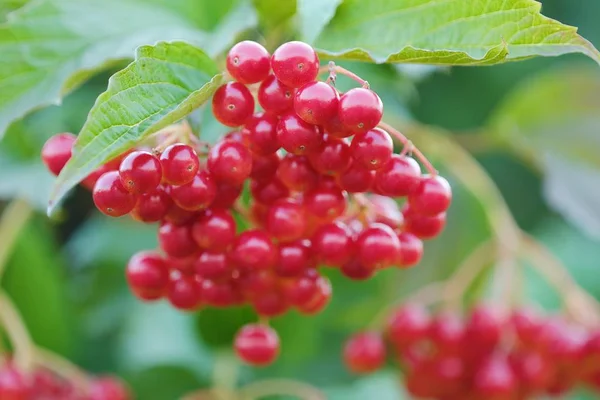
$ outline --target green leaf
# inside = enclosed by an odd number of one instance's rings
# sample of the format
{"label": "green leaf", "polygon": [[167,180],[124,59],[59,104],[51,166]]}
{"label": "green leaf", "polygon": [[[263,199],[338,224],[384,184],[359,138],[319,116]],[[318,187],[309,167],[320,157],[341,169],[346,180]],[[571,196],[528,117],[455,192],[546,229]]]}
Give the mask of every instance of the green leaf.
{"label": "green leaf", "polygon": [[[0,52],[2,56],[0,67],[0,138],[11,121],[40,106],[59,103],[61,97],[101,69],[109,67],[116,60],[132,58],[135,49],[140,45],[153,44],[160,40],[186,40],[205,49],[212,56],[224,50],[239,32],[255,25],[258,20],[254,11],[245,1],[221,18],[227,8],[222,6],[216,7],[210,2],[194,2],[187,0],[104,0],[40,0],[11,14],[7,23],[0,25]],[[230,5],[234,2],[223,2]]]}
{"label": "green leaf", "polygon": [[126,68],[111,77],[107,91],[99,96],[86,121],[77,139],[72,157],[60,174],[56,182],[50,199],[49,212],[53,210],[59,200],[74,186],[100,165],[122,153],[150,134],[184,117],[207,100],[224,80],[213,61],[205,53],[193,46],[182,42],[168,43],[161,42],[155,46],[144,46],[138,49],[135,61]]}
{"label": "green leaf", "polygon": [[3,0],[0,4],[0,22],[6,20],[9,13],[22,7],[29,1],[27,0]]}
{"label": "green leaf", "polygon": [[52,185],[53,177],[41,162],[21,162],[9,161],[9,159],[0,153],[0,200],[9,200],[15,198],[25,199],[31,205],[39,210],[45,210],[47,206],[47,201]]}
{"label": "green leaf", "polygon": [[279,0],[253,0],[253,4],[259,15],[260,24],[267,29],[272,29],[284,23],[296,13],[296,0],[287,0],[283,1]]}
{"label": "green leaf", "polygon": [[596,70],[579,67],[552,70],[516,87],[497,109],[488,124],[494,138],[507,146],[540,169],[545,173],[544,193],[549,205],[575,224],[593,236],[600,239],[600,213],[596,200],[600,194],[600,136],[597,131],[600,124],[600,96],[600,76]]}
{"label": "green leaf", "polygon": [[334,16],[337,8],[342,2],[342,0],[298,0],[298,12],[301,36],[303,41],[312,42],[318,37],[321,32]]}
{"label": "green leaf", "polygon": [[490,64],[536,56],[556,56],[568,53],[583,53],[600,63],[600,55],[593,45],[577,34],[576,28],[564,25],[540,14],[541,3],[531,0],[422,0],[400,1],[374,0],[346,0],[338,8],[335,16],[315,40],[314,44],[324,56],[366,61],[465,65]]}

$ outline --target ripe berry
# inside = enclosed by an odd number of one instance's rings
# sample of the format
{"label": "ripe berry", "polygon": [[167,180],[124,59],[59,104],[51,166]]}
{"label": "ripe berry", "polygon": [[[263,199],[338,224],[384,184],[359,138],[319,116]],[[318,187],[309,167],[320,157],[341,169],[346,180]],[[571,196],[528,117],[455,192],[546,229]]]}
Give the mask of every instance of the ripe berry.
{"label": "ripe berry", "polygon": [[268,210],[266,218],[266,228],[273,238],[283,242],[296,240],[301,238],[305,234],[307,225],[305,211],[301,204],[292,200],[286,199],[282,199],[273,204]]}
{"label": "ripe berry", "polygon": [[276,152],[280,147],[279,141],[276,128],[279,120],[275,114],[263,112],[253,115],[245,125],[244,127],[245,141],[249,149],[255,154],[261,156],[266,156]]}
{"label": "ripe berry", "polygon": [[423,255],[423,243],[418,237],[411,233],[407,232],[403,232],[398,235],[400,242],[400,249],[398,261],[400,267],[410,267],[415,265],[419,263]]}
{"label": "ripe berry", "polygon": [[388,320],[387,331],[389,339],[398,349],[406,349],[413,344],[425,338],[430,326],[430,318],[428,312],[421,306],[408,304],[394,311]]}
{"label": "ripe berry", "polygon": [[298,155],[306,154],[317,150],[321,144],[322,140],[322,135],[318,127],[307,123],[298,117],[296,114],[291,113],[282,116],[277,126],[277,132],[280,144],[287,152]]}
{"label": "ripe berry", "polygon": [[164,221],[169,222],[175,225],[184,225],[189,223],[197,216],[197,212],[188,211],[181,208],[174,203],[172,201],[169,208],[164,218]]}
{"label": "ripe berry", "polygon": [[374,194],[369,196],[369,207],[372,221],[382,223],[394,229],[400,228],[403,222],[404,218],[398,206],[398,203],[392,198]]}
{"label": "ripe berry", "polygon": [[175,257],[185,257],[193,254],[198,251],[198,247],[191,234],[191,227],[188,225],[177,226],[169,222],[163,222],[158,231],[158,239],[161,249],[170,256]]}
{"label": "ripe berry", "polygon": [[465,340],[469,345],[469,351],[473,353],[472,356],[479,360],[483,356],[490,353],[500,341],[504,325],[503,319],[497,310],[484,305],[479,305],[472,310],[469,318],[466,324]]}
{"label": "ripe berry", "polygon": [[264,270],[250,271],[243,271],[238,280],[238,288],[240,293],[248,300],[252,300],[264,293],[272,290],[276,290],[279,286],[280,281],[276,275],[269,269],[262,269]]}
{"label": "ripe berry", "polygon": [[[340,138],[340,139],[349,137],[355,134],[341,123],[337,110],[333,117],[328,121],[323,126],[326,133],[332,137]],[[339,102],[338,104],[338,110],[339,108]]]}
{"label": "ripe berry", "polygon": [[126,270],[126,275],[127,281],[134,295],[143,300],[155,300],[160,298],[165,294],[169,280],[168,266],[160,255],[154,252],[144,251],[136,254],[129,260]]}
{"label": "ripe berry", "polygon": [[475,375],[473,384],[474,388],[474,394],[480,398],[488,400],[502,400],[515,398],[517,393],[517,382],[513,373],[505,357],[499,354],[494,354],[483,362],[479,367]]}
{"label": "ripe berry", "polygon": [[314,315],[324,310],[331,299],[332,289],[330,281],[326,277],[318,276],[315,282],[315,290],[311,298],[302,303],[297,304],[298,311],[307,315]]}
{"label": "ripe berry", "polygon": [[252,169],[252,156],[249,150],[241,143],[230,141],[222,141],[211,149],[207,161],[208,168],[211,174],[217,181],[232,184],[241,184],[249,177]]}
{"label": "ripe berry", "polygon": [[259,324],[247,324],[241,328],[236,335],[234,343],[234,348],[239,358],[243,361],[251,365],[258,366],[265,366],[275,361],[279,353],[280,347],[279,338],[276,332],[271,328],[267,326]]}
{"label": "ripe berry", "polygon": [[131,396],[128,389],[123,382],[114,377],[108,376],[93,379],[90,385],[87,400],[130,400]]}
{"label": "ripe berry", "polygon": [[375,178],[375,171],[365,168],[361,163],[353,162],[349,168],[339,176],[338,182],[339,182],[341,188],[351,193],[359,193],[371,191]]}
{"label": "ripe berry", "polygon": [[400,252],[400,241],[397,235],[389,226],[378,223],[373,223],[361,232],[358,236],[356,241],[357,257],[362,264],[369,268],[377,269],[389,267],[398,259]]}
{"label": "ripe berry", "polygon": [[292,41],[283,44],[274,51],[271,60],[271,65],[273,72],[277,79],[286,85],[293,88],[297,88],[315,80],[318,74],[319,66],[319,59],[314,49],[309,45],[305,43],[297,41]]}
{"label": "ripe berry", "polygon": [[220,208],[221,209],[227,209],[233,206],[233,205],[240,196],[243,189],[242,185],[235,185],[223,183],[216,183],[216,195],[212,202],[211,207],[214,209]]}
{"label": "ripe berry", "polygon": [[323,143],[319,149],[313,152],[308,155],[311,164],[315,170],[321,174],[335,176],[340,174],[347,170],[352,160],[350,148],[349,144],[344,140],[331,137],[326,137]]}
{"label": "ripe berry", "polygon": [[279,287],[275,287],[270,290],[258,294],[252,299],[252,304],[257,314],[266,317],[274,317],[282,315],[290,309],[290,305]]}
{"label": "ripe berry", "polygon": [[192,181],[196,175],[199,169],[199,160],[197,155],[193,148],[184,144],[177,143],[169,146],[161,153],[160,160],[162,167],[163,175],[163,179],[166,183],[177,186],[186,184]]}
{"label": "ripe berry", "polygon": [[348,369],[354,373],[360,374],[371,373],[381,368],[385,361],[385,346],[382,338],[377,332],[364,332],[355,334],[347,340],[344,346],[343,353],[344,362]]}
{"label": "ripe berry", "polygon": [[222,282],[216,282],[205,278],[202,282],[202,288],[201,297],[204,303],[213,307],[229,307],[240,303],[241,298],[237,290],[230,281]]}
{"label": "ripe berry", "polygon": [[156,222],[162,220],[168,212],[172,202],[171,198],[162,187],[159,187],[154,190],[140,195],[134,208],[131,212],[131,216],[138,221],[147,223]]}
{"label": "ripe berry", "polygon": [[374,128],[380,123],[383,113],[383,105],[378,95],[369,89],[363,88],[355,88],[350,90],[342,95],[339,102],[338,115],[341,123],[349,130],[357,134],[366,132]]}
{"label": "ripe berry", "polygon": [[317,259],[323,264],[331,266],[341,266],[346,263],[352,258],[354,251],[354,241],[350,230],[343,222],[334,222],[332,223],[323,225],[313,234],[312,241],[313,251]]}
{"label": "ripe berry", "polygon": [[254,157],[252,164],[252,170],[250,176],[252,179],[259,180],[267,180],[272,178],[275,174],[279,166],[281,161],[281,157],[278,153],[274,153],[266,156]]}
{"label": "ripe berry", "polygon": [[414,192],[419,185],[421,178],[421,172],[418,163],[412,158],[395,154],[389,159],[382,167],[376,171],[375,182],[375,187],[378,193],[387,196],[396,197],[407,196]]}
{"label": "ripe berry", "polygon": [[123,185],[129,192],[138,194],[147,193],[157,188],[162,179],[162,168],[159,159],[151,153],[143,151],[134,151],[124,158],[119,167],[119,174]]}
{"label": "ripe berry", "polygon": [[450,186],[445,178],[438,176],[433,176],[431,177],[424,177],[414,191],[409,197],[408,201],[412,210],[417,213],[422,215],[431,216],[444,212],[449,208],[452,195]]}
{"label": "ripe berry", "polygon": [[167,291],[167,298],[170,304],[177,309],[181,310],[190,311],[197,310],[201,304],[201,290],[202,292],[201,283],[194,277],[190,277],[183,275],[171,279]]}
{"label": "ripe berry", "polygon": [[389,161],[393,153],[393,142],[388,133],[381,129],[377,128],[373,128],[367,132],[355,135],[351,144],[351,152],[355,162],[359,163],[364,167],[371,170],[376,170],[380,168]]}
{"label": "ripe berry", "polygon": [[365,280],[370,278],[376,273],[375,269],[371,266],[367,266],[363,264],[360,260],[356,259],[352,259],[344,263],[341,267],[341,271],[343,275],[350,279],[355,280]]}
{"label": "ripe berry", "polygon": [[271,205],[279,199],[288,197],[290,192],[288,188],[277,178],[265,181],[251,181],[250,190],[253,198],[255,201],[263,205]]}
{"label": "ripe berry", "polygon": [[113,171],[105,164],[96,169],[87,176],[81,183],[82,186],[89,190],[93,190],[94,187],[99,178],[104,174],[108,172]]}
{"label": "ripe berry", "polygon": [[429,336],[434,346],[435,346],[436,354],[451,355],[456,355],[460,354],[464,342],[465,327],[463,322],[457,315],[449,313],[441,313],[436,316],[431,323],[429,331]]}
{"label": "ripe berry", "polygon": [[294,99],[294,109],[297,115],[306,122],[315,125],[322,125],[326,123],[337,113],[339,98],[336,89],[327,83],[320,81],[310,82],[301,87],[296,93]]}
{"label": "ripe berry", "polygon": [[270,112],[276,115],[280,115],[292,109],[294,96],[293,97],[294,89],[286,86],[278,80],[274,75],[269,75],[261,84],[258,90],[258,100],[260,105],[266,112]]}
{"label": "ripe berry", "polygon": [[288,154],[280,161],[276,174],[280,181],[288,188],[293,191],[305,192],[315,187],[318,181],[318,174],[312,167],[307,156],[299,156],[292,154]]}
{"label": "ripe berry", "polygon": [[224,250],[232,243],[235,238],[236,230],[236,223],[230,211],[223,209],[218,209],[214,210],[209,210],[196,221],[192,227],[192,236],[200,248],[216,251]]}
{"label": "ripe berry", "polygon": [[197,259],[194,265],[195,272],[201,277],[207,279],[218,281],[224,280],[231,276],[229,261],[226,254],[221,252],[217,252],[210,250],[206,250]]}
{"label": "ripe berry", "polygon": [[515,309],[510,316],[510,324],[516,336],[516,338],[520,343],[526,347],[535,347],[540,336],[541,331],[543,327],[543,323],[538,315],[530,309]]}
{"label": "ripe berry", "polygon": [[166,262],[169,268],[172,272],[177,271],[184,275],[191,276],[195,274],[195,263],[199,256],[199,252],[195,252],[190,255],[183,257],[173,257],[171,256],[167,257]]}
{"label": "ripe berry", "polygon": [[404,227],[405,231],[412,233],[421,239],[430,239],[435,237],[441,233],[445,226],[446,220],[446,213],[442,213],[435,216],[425,216],[413,212],[411,208],[405,208],[403,212],[405,223]]}
{"label": "ripe berry", "polygon": [[239,267],[249,270],[268,269],[274,266],[277,260],[277,250],[266,232],[259,230],[249,230],[240,234],[236,239],[230,256],[232,260]]}
{"label": "ripe berry", "polygon": [[70,133],[60,133],[62,134],[57,134],[49,138],[44,145],[41,152],[41,159],[51,173],[57,176],[72,156],[72,149],[76,139],[76,136]]}
{"label": "ripe berry", "polygon": [[325,187],[317,187],[317,188],[309,192],[305,195],[304,202],[307,211],[318,220],[323,221],[332,221],[343,214],[346,209],[347,201],[345,193],[338,189]]}
{"label": "ripe berry", "polygon": [[275,268],[275,271],[279,276],[286,277],[300,276],[306,269],[310,267],[312,263],[310,251],[310,241],[296,241],[289,243],[281,243],[278,247],[279,252],[278,261]]}
{"label": "ripe berry", "polygon": [[234,79],[244,84],[250,84],[262,81],[269,75],[270,69],[270,55],[266,49],[261,45],[253,41],[242,41],[232,47],[227,56],[226,62],[227,70]]}
{"label": "ripe berry", "polygon": [[170,194],[175,204],[184,210],[193,211],[203,210],[209,207],[215,199],[217,190],[216,186],[211,177],[206,171],[200,171],[189,183],[179,186],[172,186],[170,189]]}
{"label": "ripe berry", "polygon": [[213,96],[212,103],[212,110],[215,117],[218,121],[227,126],[234,127],[243,125],[252,115],[254,111],[254,98],[246,86],[238,82],[228,82],[217,89]]}
{"label": "ripe berry", "polygon": [[101,176],[95,184],[93,192],[93,200],[97,208],[104,214],[114,217],[122,216],[132,211],[136,204],[137,198],[134,194],[130,193],[123,187],[117,171],[110,171]]}
{"label": "ripe berry", "polygon": [[509,364],[522,390],[532,394],[541,392],[548,387],[554,377],[554,367],[539,352],[523,350],[509,353]]}

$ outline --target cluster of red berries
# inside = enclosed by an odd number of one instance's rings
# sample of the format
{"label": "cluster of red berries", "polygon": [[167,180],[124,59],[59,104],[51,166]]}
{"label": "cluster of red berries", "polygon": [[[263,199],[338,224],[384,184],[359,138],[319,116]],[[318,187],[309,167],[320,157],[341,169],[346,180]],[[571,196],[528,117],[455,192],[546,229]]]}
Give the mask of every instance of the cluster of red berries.
{"label": "cluster of red berries", "polygon": [[[391,135],[379,127],[384,107],[376,93],[364,86],[340,94],[330,82],[318,81],[319,60],[313,48],[302,42],[286,42],[271,55],[259,43],[244,41],[234,46],[227,56],[227,71],[234,80],[219,87],[212,98],[212,111],[219,122],[236,129],[203,154],[197,139],[187,138],[189,144],[175,143],[165,147],[160,143],[151,151],[136,150],[106,164],[82,183],[89,187],[93,184],[93,200],[100,211],[114,217],[129,214],[141,222],[160,222],[158,237],[160,251],[144,251],[133,256],[127,266],[127,279],[133,293],[145,302],[165,298],[175,307],[182,310],[250,304],[261,316],[274,317],[293,307],[305,314],[315,314],[325,307],[331,295],[331,284],[316,268],[321,265],[338,268],[351,279],[368,279],[378,270],[392,266],[407,267],[418,264],[423,252],[422,239],[434,238],[443,228],[452,193],[446,180],[436,174],[422,176],[419,164],[407,155],[394,154]],[[243,359],[254,364],[264,364],[264,357],[253,358],[246,344],[260,342],[271,349],[277,335],[263,325],[244,327],[235,345]],[[65,133],[49,139],[41,155],[51,171],[58,174],[70,156],[74,137]],[[245,216],[255,227],[241,232],[234,216]],[[250,205],[241,204],[240,196],[246,183],[251,195]],[[394,198],[407,198],[402,210]],[[263,111],[255,112],[255,96]]]}
{"label": "cluster of red berries", "polygon": [[38,368],[31,374],[22,373],[11,361],[6,361],[0,368],[0,399],[5,400],[128,400],[132,398],[124,383],[114,377],[109,376],[92,378],[89,384],[87,390],[83,391],[71,382],[44,368]]}
{"label": "cluster of red berries", "polygon": [[488,306],[475,307],[465,320],[455,314],[446,312],[431,316],[425,308],[414,305],[408,305],[395,310],[391,315],[384,335],[377,332],[362,332],[354,335],[345,343],[344,360],[348,368],[355,373],[367,373],[377,370],[386,362],[386,340],[393,358],[399,362],[405,373],[405,385],[408,392],[416,398],[448,400],[518,400],[537,398],[542,395],[560,396],[582,383],[600,393],[600,330],[590,330],[557,316],[546,317],[529,310],[516,310],[507,316]]}

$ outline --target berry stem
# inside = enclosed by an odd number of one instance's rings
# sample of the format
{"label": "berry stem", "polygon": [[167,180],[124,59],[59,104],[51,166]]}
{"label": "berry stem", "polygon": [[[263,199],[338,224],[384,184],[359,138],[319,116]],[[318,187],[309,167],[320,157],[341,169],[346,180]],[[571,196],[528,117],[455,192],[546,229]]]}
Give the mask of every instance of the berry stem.
{"label": "berry stem", "polygon": [[34,212],[26,201],[19,199],[15,199],[6,207],[0,219],[0,237],[2,240],[0,243],[0,280],[2,276],[13,247],[21,232]]}
{"label": "berry stem", "polygon": [[35,351],[35,363],[54,372],[65,379],[71,382],[82,392],[86,393],[90,383],[90,380],[86,374],[77,366],[66,359],[48,350],[44,349],[38,347]]}
{"label": "berry stem", "polygon": [[220,392],[227,393],[231,392],[236,386],[238,375],[238,367],[239,363],[232,351],[228,350],[224,350],[217,353],[215,360],[212,377],[213,383],[213,390],[216,390]]}
{"label": "berry stem", "polygon": [[5,330],[12,345],[14,353],[15,364],[22,370],[26,372],[32,371],[35,357],[34,350],[34,345],[21,317],[14,304],[7,294],[3,291],[0,291],[0,323]]}
{"label": "berry stem", "polygon": [[337,65],[331,60],[328,65],[320,68],[319,73],[329,72],[329,76],[328,81],[335,83],[337,73],[348,77],[359,83],[362,87],[366,88],[370,87],[368,82],[360,77],[354,73],[342,67]]}
{"label": "berry stem", "polygon": [[397,130],[390,125],[384,122],[380,122],[378,126],[385,130],[399,141],[401,142],[404,147],[408,147],[407,152],[412,152],[416,157],[424,166],[428,172],[431,176],[435,176],[439,173],[437,171],[431,163],[425,156],[407,137]]}
{"label": "berry stem", "polygon": [[289,396],[295,398],[307,400],[325,400],[326,396],[318,389],[308,384],[288,379],[269,379],[252,383],[245,386],[239,390],[239,399],[258,399],[278,395]]}

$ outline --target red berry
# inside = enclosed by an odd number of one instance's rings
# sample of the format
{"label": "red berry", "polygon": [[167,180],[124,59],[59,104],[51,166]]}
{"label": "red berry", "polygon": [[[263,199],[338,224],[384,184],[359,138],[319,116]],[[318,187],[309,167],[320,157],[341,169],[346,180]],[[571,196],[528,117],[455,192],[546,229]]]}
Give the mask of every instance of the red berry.
{"label": "red berry", "polygon": [[347,170],[352,160],[351,155],[350,147],[346,141],[331,137],[326,137],[321,147],[316,151],[309,153],[308,157],[314,169],[321,174],[326,175],[336,176]]}
{"label": "red berry", "polygon": [[177,309],[181,310],[190,311],[197,310],[201,304],[201,283],[193,277],[183,275],[174,278],[170,281],[167,292],[167,298],[170,304]]}
{"label": "red berry", "polygon": [[182,209],[178,206],[175,203],[171,202],[170,206],[164,218],[164,221],[169,222],[175,225],[184,225],[189,223],[196,217],[198,213]]}
{"label": "red berry", "polygon": [[233,205],[240,196],[243,189],[242,185],[235,185],[223,183],[217,183],[216,186],[217,189],[215,198],[213,200],[211,207],[214,209],[218,208],[223,209],[227,209],[233,206]]}
{"label": "red berry", "polygon": [[367,266],[363,264],[360,260],[356,259],[352,259],[347,262],[341,266],[341,273],[348,278],[354,280],[366,280],[372,277],[376,273],[375,269],[371,266]]}
{"label": "red berry", "polygon": [[336,112],[334,116],[328,121],[324,125],[324,129],[326,133],[332,137],[340,138],[346,138],[354,135],[354,132],[346,128],[341,122],[339,118],[338,112]]}
{"label": "red berry", "polygon": [[258,100],[261,106],[266,112],[270,112],[279,115],[291,110],[293,106],[294,95],[294,90],[291,88],[286,86],[278,80],[274,75],[269,75],[261,84],[258,90]]}
{"label": "red berry", "polygon": [[430,177],[424,177],[414,191],[409,197],[408,201],[412,210],[420,215],[433,216],[444,212],[449,208],[452,195],[450,186],[445,178],[439,176],[434,176]]}
{"label": "red berry", "polygon": [[130,193],[123,187],[117,171],[111,171],[102,175],[95,184],[93,192],[93,200],[97,208],[104,214],[114,217],[122,216],[132,211],[136,204],[137,198],[134,194]]}
{"label": "red berry", "polygon": [[217,181],[225,183],[238,185],[244,182],[250,175],[252,168],[252,156],[249,150],[241,143],[230,141],[222,141],[211,149],[207,161],[208,168],[211,174]]}
{"label": "red berry", "polygon": [[377,170],[387,163],[390,159],[393,153],[393,143],[391,138],[388,133],[381,129],[377,128],[373,128],[367,132],[355,135],[351,144],[351,153],[356,163],[360,163],[364,167],[371,170]]}
{"label": "red berry", "polygon": [[509,364],[519,382],[522,391],[525,391],[530,394],[540,393],[547,388],[554,376],[553,366],[550,360],[545,359],[539,352],[523,350],[514,352],[509,355]]}
{"label": "red berry", "polygon": [[361,163],[353,162],[347,170],[340,175],[338,180],[341,188],[351,193],[361,193],[371,191],[375,177],[375,171],[365,168]]}
{"label": "red berry", "polygon": [[468,351],[467,357],[473,362],[478,362],[493,351],[495,347],[499,344],[504,326],[504,321],[498,310],[492,308],[484,305],[479,305],[472,310],[469,318],[466,324],[465,339],[465,343],[469,344],[466,350]]}
{"label": "red berry", "polygon": [[195,274],[195,264],[200,254],[196,252],[192,254],[184,257],[175,257],[169,256],[166,261],[167,264],[171,271],[177,271],[184,275],[191,276]]}
{"label": "red berry", "polygon": [[250,270],[268,269],[274,266],[277,260],[277,250],[266,232],[259,230],[249,230],[240,234],[236,239],[230,257],[238,267]]}
{"label": "red berry", "polygon": [[332,221],[343,214],[346,210],[347,200],[344,192],[338,189],[325,187],[317,187],[317,188],[309,192],[305,195],[304,202],[307,211],[318,220],[323,221]]}
{"label": "red berry", "polygon": [[131,396],[129,391],[125,384],[117,378],[109,376],[105,376],[94,379],[90,384],[88,397],[85,398],[88,400],[130,400]]}
{"label": "red berry", "polygon": [[324,310],[330,301],[332,294],[332,289],[330,281],[326,277],[318,276],[315,282],[315,290],[311,298],[306,300],[304,303],[300,303],[296,305],[300,312],[307,315],[314,315]]}
{"label": "red berry", "polygon": [[473,384],[474,388],[474,394],[480,398],[488,400],[511,400],[515,398],[517,394],[517,381],[507,361],[505,356],[498,354],[494,354],[483,362],[479,367],[475,375]]}
{"label": "red berry", "polygon": [[347,129],[357,134],[366,132],[374,128],[380,123],[383,113],[383,105],[378,95],[369,89],[363,88],[354,88],[343,94],[340,99],[338,114],[340,121]]}
{"label": "red berry", "polygon": [[312,266],[310,242],[305,240],[288,243],[281,243],[278,248],[279,251],[278,262],[275,267],[275,271],[279,276],[286,277],[292,277],[301,275],[305,270]]}
{"label": "red berry", "polygon": [[198,251],[198,247],[191,234],[191,227],[188,225],[177,226],[169,222],[163,222],[158,231],[158,239],[161,249],[170,256],[175,257],[185,257],[193,254]]}
{"label": "red berry", "polygon": [[442,213],[435,216],[425,216],[415,213],[409,208],[405,208],[403,212],[405,220],[405,225],[404,227],[405,231],[412,233],[421,239],[432,239],[441,233],[445,226],[446,222],[446,213]]}
{"label": "red berry", "polygon": [[242,272],[238,281],[239,285],[239,291],[243,296],[245,298],[249,300],[253,300],[266,292],[277,290],[280,282],[277,276],[269,269],[262,269],[264,270],[250,271],[242,271]]}
{"label": "red berry", "polygon": [[254,157],[252,165],[252,170],[250,176],[252,179],[259,180],[267,180],[273,178],[280,164],[281,160],[281,156],[277,153],[274,153],[266,156]]}
{"label": "red berry", "polygon": [[266,229],[274,239],[285,242],[297,240],[304,236],[307,227],[305,210],[302,205],[292,200],[287,199],[283,199],[274,203],[268,210],[266,218]]}
{"label": "red berry", "polygon": [[315,233],[312,238],[313,251],[317,259],[322,263],[326,265],[340,267],[344,264],[350,261],[354,253],[354,241],[350,230],[343,222],[333,222],[333,223],[322,225]]}
{"label": "red berry", "polygon": [[41,159],[51,173],[57,176],[71,157],[72,153],[72,149],[76,139],[76,136],[70,133],[60,133],[62,134],[57,134],[49,138],[44,145],[41,152]]}
{"label": "red berry", "polygon": [[265,366],[274,362],[279,353],[280,347],[279,338],[276,332],[271,328],[267,326],[259,324],[247,324],[241,328],[236,335],[234,343],[234,348],[239,358],[243,361],[251,365],[258,366]]}
{"label": "red berry", "polygon": [[227,126],[234,127],[243,125],[253,114],[255,105],[253,96],[246,86],[238,82],[228,82],[217,89],[213,96],[212,103],[212,110],[215,117],[218,121]]}
{"label": "red berry", "polygon": [[10,364],[6,364],[0,368],[0,399],[13,400],[30,400],[30,392],[28,383],[24,375],[11,365]]}
{"label": "red berry", "polygon": [[289,189],[277,178],[266,181],[251,181],[250,189],[253,199],[257,202],[264,205],[271,205],[279,199],[288,197],[290,193]]}
{"label": "red berry", "polygon": [[217,281],[221,281],[226,279],[231,276],[231,271],[228,258],[225,253],[209,250],[203,252],[197,259],[194,265],[195,272],[202,278]]}
{"label": "red berry", "polygon": [[160,221],[166,216],[171,206],[172,202],[171,198],[162,187],[158,187],[157,189],[140,195],[134,208],[131,212],[132,217],[138,221],[148,223]]}
{"label": "red berry", "polygon": [[373,223],[361,232],[358,236],[356,241],[357,255],[359,261],[368,268],[379,269],[388,267],[398,260],[400,252],[400,241],[397,235],[389,226],[378,223]]}
{"label": "red berry", "polygon": [[315,80],[318,74],[319,66],[319,59],[314,49],[309,45],[305,43],[297,41],[292,41],[283,44],[274,51],[271,60],[271,67],[276,78],[286,85],[293,88],[297,88]]}
{"label": "red berry", "polygon": [[283,292],[277,287],[271,290],[260,293],[252,300],[252,304],[257,314],[266,317],[274,317],[282,315],[289,310],[290,306]]}
{"label": "red berry", "polygon": [[411,233],[407,232],[403,232],[398,235],[400,242],[400,251],[398,261],[400,267],[410,267],[415,265],[419,263],[423,255],[423,243],[418,237]]}
{"label": "red berry", "polygon": [[226,62],[227,70],[234,79],[244,84],[250,84],[262,81],[269,75],[270,69],[270,55],[266,49],[258,43],[246,40],[238,43],[232,47],[227,56]]}
{"label": "red berry", "polygon": [[280,161],[276,174],[280,181],[288,188],[293,191],[305,192],[315,187],[318,181],[318,174],[312,167],[307,157],[305,156],[299,156],[292,154],[288,154]]}
{"label": "red berry", "polygon": [[414,192],[419,185],[421,178],[421,172],[418,163],[412,158],[395,154],[393,154],[390,159],[376,172],[375,183],[375,187],[380,194],[387,196],[396,197],[407,196]]}
{"label": "red berry", "polygon": [[192,227],[192,236],[200,248],[217,251],[224,250],[232,243],[235,238],[236,230],[236,224],[234,218],[228,210],[220,209],[209,210],[196,221]]}
{"label": "red berry", "polygon": [[113,169],[111,169],[105,164],[104,164],[89,174],[81,183],[82,186],[89,190],[93,190],[94,187],[99,178],[104,174],[111,171]]}
{"label": "red berry", "polygon": [[361,332],[354,335],[348,339],[344,346],[343,354],[344,362],[348,369],[354,373],[360,374],[371,373],[381,368],[385,361],[385,346],[382,338],[377,332]]}
{"label": "red berry", "polygon": [[177,143],[169,146],[161,153],[160,160],[162,167],[163,175],[163,179],[166,183],[177,186],[186,184],[192,181],[196,175],[199,169],[199,160],[197,155],[193,148],[184,144]]}
{"label": "red berry", "polygon": [[143,151],[134,151],[124,158],[119,167],[119,174],[123,185],[129,192],[138,194],[147,193],[157,188],[162,179],[162,167],[158,158],[151,153]]}
{"label": "red berry", "polygon": [[255,154],[261,156],[266,156],[276,152],[280,147],[279,141],[276,128],[279,120],[277,115],[271,113],[263,112],[261,113],[254,114],[244,126],[245,140],[250,150]]}
{"label": "red berry", "polygon": [[306,154],[317,150],[322,142],[322,134],[317,126],[307,123],[301,119],[294,113],[290,113],[282,116],[277,126],[277,132],[280,144],[289,153],[300,155]]}
{"label": "red berry", "polygon": [[193,211],[203,210],[209,207],[215,199],[217,190],[216,186],[211,176],[205,171],[200,171],[189,183],[179,186],[172,186],[170,189],[170,194],[175,204],[184,210]]}
{"label": "red berry", "polygon": [[428,312],[423,307],[416,305],[405,305],[393,312],[388,321],[387,332],[389,339],[396,347],[403,350],[426,337],[428,331],[430,326],[430,318]]}
{"label": "red berry", "polygon": [[371,219],[375,222],[383,223],[394,229],[400,228],[404,220],[404,218],[400,210],[397,202],[392,198],[374,194],[369,196],[370,213],[372,214]]}
{"label": "red berry", "polygon": [[309,268],[304,270],[299,276],[285,282],[284,287],[286,295],[291,304],[296,306],[300,306],[312,301],[312,300],[317,294],[319,290],[317,286],[317,281],[320,277],[320,276],[316,269]]}
{"label": "red berry", "polygon": [[463,344],[468,345],[464,340],[465,326],[462,320],[454,314],[448,313],[441,313],[436,316],[431,323],[429,331],[429,336],[436,350],[436,354],[451,355],[460,355]]}
{"label": "red berry", "polygon": [[225,282],[216,282],[205,278],[202,282],[202,288],[201,297],[204,303],[213,307],[228,307],[239,304],[241,299],[238,291],[229,281]]}
{"label": "red berry", "polygon": [[320,81],[310,82],[301,87],[296,93],[294,99],[294,109],[297,115],[306,122],[315,125],[322,125],[326,123],[337,113],[339,98],[336,89],[329,84]]}
{"label": "red berry", "polygon": [[165,294],[169,280],[168,266],[163,258],[158,253],[147,251],[136,253],[130,260],[127,265],[126,272],[127,281],[133,293],[139,298],[143,300],[155,300],[160,298]]}
{"label": "red berry", "polygon": [[510,316],[510,324],[514,331],[517,340],[526,347],[535,347],[540,336],[543,324],[539,316],[531,310],[525,309],[515,309]]}

